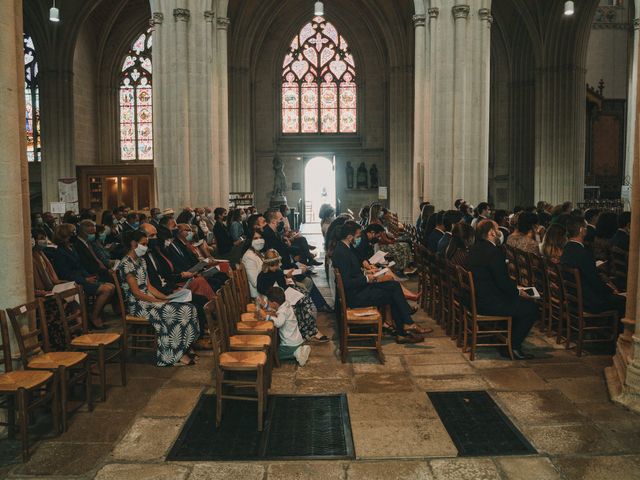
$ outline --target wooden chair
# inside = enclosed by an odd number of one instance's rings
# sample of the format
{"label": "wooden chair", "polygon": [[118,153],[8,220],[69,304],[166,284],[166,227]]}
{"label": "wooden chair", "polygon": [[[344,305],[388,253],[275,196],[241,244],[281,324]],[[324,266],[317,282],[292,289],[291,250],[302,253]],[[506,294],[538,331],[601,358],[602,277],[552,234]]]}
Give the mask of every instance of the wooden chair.
{"label": "wooden chair", "polygon": [[556,343],[559,344],[565,341],[567,337],[566,330],[566,315],[562,275],[558,264],[547,260],[545,262],[545,270],[547,279],[548,291],[548,305],[547,324],[546,328],[547,336],[553,336],[554,331],[556,335]]}
{"label": "wooden chair", "polygon": [[[347,360],[349,350],[376,350],[381,365],[385,363],[385,359],[382,349],[382,336],[383,314],[374,306],[359,308],[348,308],[344,286],[340,272],[338,268],[334,268],[336,283],[336,288],[341,309],[341,328],[340,344],[341,360],[344,364]],[[373,341],[373,345],[351,345],[349,340],[358,341]],[[356,332],[351,328],[359,330]]]}
{"label": "wooden chair", "polygon": [[[265,378],[268,361],[267,354],[263,351],[231,351],[227,349],[224,337],[224,328],[219,326],[214,322],[211,310],[213,306],[209,304],[204,308],[209,324],[216,376],[216,427],[220,426],[222,417],[223,399],[231,399],[247,401],[257,401],[258,430],[263,431],[263,417],[267,407],[267,395],[268,383]],[[252,388],[257,393],[256,398],[248,396],[242,396],[235,394],[225,394],[223,388],[228,385],[240,388]],[[226,373],[241,374],[255,373],[255,378],[243,379],[224,378]]]}
{"label": "wooden chair", "polygon": [[[509,316],[494,316],[478,315],[476,307],[475,287],[472,273],[459,266],[456,266],[457,271],[461,297],[463,301],[463,351],[468,351],[469,336],[471,336],[470,355],[471,362],[475,359],[475,352],[477,347],[493,346],[496,347],[506,347],[512,360],[513,356],[511,343],[512,331],[512,318]],[[494,339],[503,340],[500,342],[478,343],[479,337],[489,337],[489,340]]]}
{"label": "wooden chair", "polygon": [[627,290],[628,257],[628,251],[613,246],[611,254],[611,263],[612,261],[611,270],[612,280],[618,290],[623,291]]}
{"label": "wooden chair", "polygon": [[267,388],[271,386],[271,376],[273,365],[273,357],[269,356],[273,347],[272,337],[269,335],[230,335],[228,331],[227,310],[224,305],[222,296],[220,290],[214,299],[207,303],[204,307],[205,314],[209,330],[214,327],[217,331],[219,336],[219,341],[223,342],[225,351],[264,351],[267,355],[267,363],[265,369]]}
{"label": "wooden chair", "polygon": [[[85,383],[85,400],[90,411],[93,409],[91,390],[90,360],[87,354],[83,352],[50,352],[46,318],[43,299],[39,299],[7,310],[20,351],[20,359],[25,370],[43,370],[57,373],[59,383],[60,401],[62,416],[62,430],[67,431],[67,400],[70,387],[77,384]],[[28,325],[21,325],[20,318],[27,317]]]}
{"label": "wooden chair", "polygon": [[277,330],[272,322],[267,321],[257,320],[255,313],[241,313],[237,297],[234,292],[231,282],[227,282],[217,293],[221,300],[223,307],[226,308],[226,331],[229,336],[238,335],[266,335],[270,337],[273,348],[271,349],[273,361],[276,366],[280,367],[280,361],[277,353],[278,343],[278,337]]}
{"label": "wooden chair", "polygon": [[425,312],[429,311],[430,294],[429,271],[430,265],[428,256],[429,252],[422,244],[417,243],[415,247],[419,275],[418,279],[419,283],[419,289],[421,293],[420,300],[420,306]]}
{"label": "wooden chair", "polygon": [[457,273],[456,265],[447,260],[446,261],[446,269],[449,280],[450,288],[449,298],[450,306],[450,322],[448,326],[448,332],[452,340],[456,339],[458,347],[462,347],[463,322],[463,305],[460,294],[460,286]]}
{"label": "wooden chair", "polygon": [[50,403],[54,422],[54,430],[57,434],[60,429],[58,387],[58,378],[56,372],[32,370],[13,371],[9,335],[4,311],[0,311],[0,340],[3,354],[0,358],[0,364],[4,369],[4,373],[0,373],[0,408],[7,409],[7,422],[0,422],[0,425],[7,426],[9,438],[14,438],[16,427],[15,423],[17,411],[19,423],[19,428],[22,445],[23,462],[27,462],[30,456],[29,447],[28,426],[31,412],[44,405]]}
{"label": "wooden chair", "polygon": [[[563,290],[566,307],[567,331],[566,346],[569,347],[572,337],[572,333],[576,332],[578,336],[576,343],[576,356],[581,356],[584,343],[614,343],[618,333],[618,312],[613,310],[597,313],[586,312],[583,307],[583,298],[580,271],[562,264],[561,268],[563,284]],[[608,334],[603,338],[593,338],[585,339],[585,332],[589,332],[595,335],[602,333]]]}
{"label": "wooden chair", "polygon": [[513,249],[514,253],[515,261],[517,272],[517,284],[520,286],[528,287],[533,285],[532,278],[531,270],[529,261],[529,254],[523,250],[517,249]]}
{"label": "wooden chair", "polygon": [[546,328],[549,309],[549,291],[545,263],[543,257],[539,255],[528,253],[529,261],[531,284],[539,291],[541,298],[537,302],[541,311],[541,321],[543,328]]}
{"label": "wooden chair", "polygon": [[116,289],[116,293],[120,311],[123,330],[122,332],[126,358],[126,350],[132,350],[134,355],[138,351],[148,351],[157,352],[157,336],[155,330],[147,318],[128,315],[126,310],[120,282],[115,271],[111,271],[112,279]]}
{"label": "wooden chair", "polygon": [[[114,332],[89,332],[86,304],[82,287],[78,286],[56,294],[56,301],[64,331],[66,343],[74,350],[83,351],[89,354],[97,368],[100,381],[102,401],[106,401],[106,365],[109,361],[119,358],[122,386],[126,386],[126,355],[124,338],[122,334]],[[79,308],[72,312],[65,306],[75,298],[79,298]]]}
{"label": "wooden chair", "polygon": [[440,301],[441,305],[440,310],[440,324],[447,334],[451,334],[452,322],[452,299],[452,286],[446,259],[440,255],[436,260],[439,275],[440,291],[441,297]]}
{"label": "wooden chair", "polygon": [[429,279],[430,291],[429,295],[430,299],[428,314],[434,320],[439,321],[442,303],[440,278],[439,270],[436,259],[436,255],[428,251]]}
{"label": "wooden chair", "polygon": [[505,254],[507,261],[507,265],[508,273],[510,277],[513,281],[518,282],[518,271],[515,254],[515,249],[509,245],[504,244],[504,248]]}
{"label": "wooden chair", "polygon": [[241,300],[240,306],[244,306],[243,311],[251,313],[255,312],[255,304],[252,300],[250,294],[248,278],[243,264],[238,264],[237,268],[233,272],[233,277],[237,283],[237,287],[239,291]]}

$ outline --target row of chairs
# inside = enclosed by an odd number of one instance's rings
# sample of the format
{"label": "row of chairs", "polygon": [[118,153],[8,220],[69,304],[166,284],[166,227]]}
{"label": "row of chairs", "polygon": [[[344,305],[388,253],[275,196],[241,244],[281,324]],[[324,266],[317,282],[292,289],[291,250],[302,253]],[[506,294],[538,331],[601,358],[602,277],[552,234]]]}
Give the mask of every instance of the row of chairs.
{"label": "row of chairs", "polygon": [[[69,396],[73,386],[84,385],[85,400],[77,408],[86,403],[90,412],[94,408],[91,389],[93,374],[99,377],[102,401],[106,401],[106,363],[118,359],[120,364],[122,386],[126,385],[126,343],[124,335],[117,333],[97,333],[89,331],[85,296],[81,285],[55,294],[58,316],[63,328],[67,351],[51,351],[45,304],[43,298],[7,309],[6,314],[0,310],[0,325],[4,371],[0,376],[0,397],[4,398],[0,405],[8,411],[7,422],[2,424],[8,427],[9,438],[14,438],[17,428],[21,434],[23,461],[29,459],[29,447],[28,428],[33,410],[48,404],[52,412],[55,433],[68,430]],[[10,345],[7,318],[8,317],[19,348],[19,360],[23,370],[14,370]],[[16,415],[19,423],[16,428]]]}
{"label": "row of chairs", "polygon": [[[618,315],[614,310],[596,313],[584,311],[581,280],[579,270],[545,260],[541,256],[514,249],[506,248],[509,275],[522,287],[534,286],[540,294],[540,299],[533,300],[539,305],[542,329],[550,336],[555,334],[557,343],[564,343],[567,350],[575,339],[577,356],[581,356],[585,343],[611,343],[615,340],[618,329]],[[512,317],[497,317],[478,315],[475,302],[475,288],[473,275],[463,268],[435,255],[422,246],[418,246],[416,253],[420,274],[419,278],[422,290],[421,307],[440,324],[465,352],[470,350],[470,359],[474,360],[476,348],[482,346],[505,346],[510,352],[511,328]],[[477,343],[480,337],[498,338],[503,342]],[[496,328],[498,323],[504,324],[503,328]]]}

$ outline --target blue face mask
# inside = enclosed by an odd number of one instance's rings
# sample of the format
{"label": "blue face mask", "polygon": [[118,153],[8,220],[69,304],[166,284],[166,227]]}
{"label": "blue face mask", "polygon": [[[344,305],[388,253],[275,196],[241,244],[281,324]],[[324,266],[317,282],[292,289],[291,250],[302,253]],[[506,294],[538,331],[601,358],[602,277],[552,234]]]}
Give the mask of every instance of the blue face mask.
{"label": "blue face mask", "polygon": [[96,235],[94,234],[89,234],[87,238],[89,239],[87,240],[92,242],[95,241],[96,237]]}
{"label": "blue face mask", "polygon": [[193,240],[193,232],[189,232],[186,237],[186,239],[189,243],[190,242]]}
{"label": "blue face mask", "polygon": [[107,235],[106,233],[102,233],[99,235],[99,239],[101,243],[104,243],[106,241]]}
{"label": "blue face mask", "polygon": [[361,244],[362,237],[358,237],[355,239],[354,246],[357,247]]}
{"label": "blue face mask", "polygon": [[134,228],[132,229],[138,229],[140,224],[138,223],[140,222],[135,222],[130,225]]}

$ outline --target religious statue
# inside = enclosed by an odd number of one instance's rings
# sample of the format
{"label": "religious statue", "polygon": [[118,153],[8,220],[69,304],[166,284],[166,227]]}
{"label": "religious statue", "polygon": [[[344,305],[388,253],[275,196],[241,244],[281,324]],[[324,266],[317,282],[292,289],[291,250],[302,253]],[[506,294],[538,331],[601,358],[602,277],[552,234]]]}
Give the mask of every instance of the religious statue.
{"label": "religious statue", "polygon": [[270,201],[271,206],[278,206],[282,204],[286,204],[287,202],[285,194],[286,192],[286,178],[284,172],[284,162],[280,159],[278,155],[275,155],[273,159],[274,181],[274,185]]}
{"label": "religious statue", "polygon": [[346,171],[347,181],[347,188],[349,189],[353,189],[354,187],[354,171],[353,166],[352,166],[350,161],[347,161]]}
{"label": "religious statue", "polygon": [[364,162],[363,163],[362,161],[357,170],[357,188],[360,189],[367,189],[368,187],[368,174],[367,169]]}
{"label": "religious statue", "polygon": [[379,184],[378,175],[378,170],[375,164],[373,164],[370,168],[369,174],[370,176],[370,188],[378,188]]}

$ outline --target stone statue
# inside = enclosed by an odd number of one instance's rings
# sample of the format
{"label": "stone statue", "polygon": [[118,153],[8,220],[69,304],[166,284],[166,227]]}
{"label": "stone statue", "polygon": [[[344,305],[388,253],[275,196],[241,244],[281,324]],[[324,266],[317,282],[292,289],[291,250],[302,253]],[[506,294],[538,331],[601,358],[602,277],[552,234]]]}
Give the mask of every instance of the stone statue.
{"label": "stone statue", "polygon": [[361,163],[358,168],[357,173],[357,188],[360,189],[367,189],[368,187],[368,174],[367,169],[364,162],[361,162]]}
{"label": "stone statue", "polygon": [[347,188],[349,189],[353,189],[354,187],[354,169],[350,161],[347,161],[346,171],[347,181]]}
{"label": "stone statue", "polygon": [[378,170],[375,164],[373,164],[370,168],[369,174],[370,176],[370,188],[378,188],[379,184],[378,175]]}
{"label": "stone statue", "polygon": [[287,202],[285,194],[286,192],[286,178],[284,172],[284,162],[280,159],[278,155],[275,155],[273,159],[274,181],[273,191],[271,193],[270,205],[274,206],[278,206],[282,204],[286,204]]}

